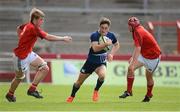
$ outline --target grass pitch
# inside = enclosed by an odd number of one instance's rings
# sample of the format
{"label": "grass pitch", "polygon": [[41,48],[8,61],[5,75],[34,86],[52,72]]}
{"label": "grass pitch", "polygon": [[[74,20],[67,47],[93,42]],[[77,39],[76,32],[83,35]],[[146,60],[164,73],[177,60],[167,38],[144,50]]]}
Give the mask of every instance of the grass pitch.
{"label": "grass pitch", "polygon": [[64,85],[56,86],[58,85],[40,84],[39,86],[39,90],[41,90],[44,97],[44,99],[37,99],[26,94],[28,86],[27,84],[21,84],[17,90],[16,93],[17,102],[15,103],[9,103],[4,97],[9,88],[9,84],[0,84],[0,111],[77,111],[95,111],[112,111],[166,111],[180,111],[180,88],[164,87],[155,87],[154,90],[154,96],[151,101],[152,102],[146,103],[142,103],[141,100],[143,99],[146,92],[146,87],[134,87],[133,96],[125,99],[119,99],[118,96],[124,92],[125,88],[126,87],[118,86],[107,86],[105,85],[101,88],[100,93],[100,100],[97,102],[93,102],[91,98],[92,96],[94,86],[91,86],[83,85],[80,90],[79,90],[73,103],[70,104],[65,102],[66,98],[70,95],[71,89],[72,86],[62,86]]}

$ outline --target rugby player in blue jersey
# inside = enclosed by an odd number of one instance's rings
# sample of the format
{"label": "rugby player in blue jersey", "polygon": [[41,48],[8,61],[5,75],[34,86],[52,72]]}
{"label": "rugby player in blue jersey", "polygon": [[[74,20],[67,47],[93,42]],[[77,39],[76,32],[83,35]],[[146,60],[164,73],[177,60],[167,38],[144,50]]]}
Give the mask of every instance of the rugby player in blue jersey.
{"label": "rugby player in blue jersey", "polygon": [[112,32],[109,32],[111,22],[108,18],[102,17],[99,24],[99,30],[95,32],[92,33],[90,37],[91,43],[91,45],[89,51],[88,57],[82,68],[81,68],[79,76],[76,82],[74,83],[71,94],[67,99],[66,101],[69,103],[73,102],[76,93],[85,80],[94,72],[98,75],[97,83],[94,89],[93,95],[92,98],[93,101],[98,101],[99,96],[98,93],[98,92],[100,88],[104,82],[106,71],[106,62],[109,61],[109,62],[113,60],[113,57],[119,48],[119,43],[115,36]]}

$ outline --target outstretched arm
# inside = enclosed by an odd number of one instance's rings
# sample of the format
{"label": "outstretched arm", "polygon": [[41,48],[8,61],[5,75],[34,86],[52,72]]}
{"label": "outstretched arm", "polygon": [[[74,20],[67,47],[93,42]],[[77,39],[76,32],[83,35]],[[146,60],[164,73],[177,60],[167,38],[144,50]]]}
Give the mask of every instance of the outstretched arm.
{"label": "outstretched arm", "polygon": [[47,34],[45,38],[46,40],[51,41],[60,41],[71,42],[72,41],[72,37],[68,36],[58,36],[50,34]]}

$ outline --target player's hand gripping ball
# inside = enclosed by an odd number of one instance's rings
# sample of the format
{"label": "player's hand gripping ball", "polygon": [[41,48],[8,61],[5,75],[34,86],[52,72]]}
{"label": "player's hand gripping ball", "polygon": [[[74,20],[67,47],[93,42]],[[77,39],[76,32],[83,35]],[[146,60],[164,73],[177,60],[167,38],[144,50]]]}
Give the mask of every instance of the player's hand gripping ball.
{"label": "player's hand gripping ball", "polygon": [[111,48],[112,42],[108,37],[104,36],[100,36],[99,42],[102,43],[108,43],[108,46],[105,47],[104,50],[107,51],[111,50],[112,46]]}

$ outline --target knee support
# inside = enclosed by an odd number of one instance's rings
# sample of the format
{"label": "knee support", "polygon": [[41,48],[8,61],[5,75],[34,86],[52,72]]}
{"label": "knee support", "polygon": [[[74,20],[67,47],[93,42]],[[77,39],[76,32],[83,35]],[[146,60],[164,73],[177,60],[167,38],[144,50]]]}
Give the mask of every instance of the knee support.
{"label": "knee support", "polygon": [[25,77],[24,73],[21,77],[16,76],[16,79],[20,79],[23,80]]}
{"label": "knee support", "polygon": [[21,80],[25,78],[25,72],[24,74],[21,70],[19,71],[15,71],[16,77],[15,75],[15,79],[21,79]]}
{"label": "knee support", "polygon": [[42,70],[43,69],[47,66],[47,62],[44,62],[38,66],[38,70]]}

